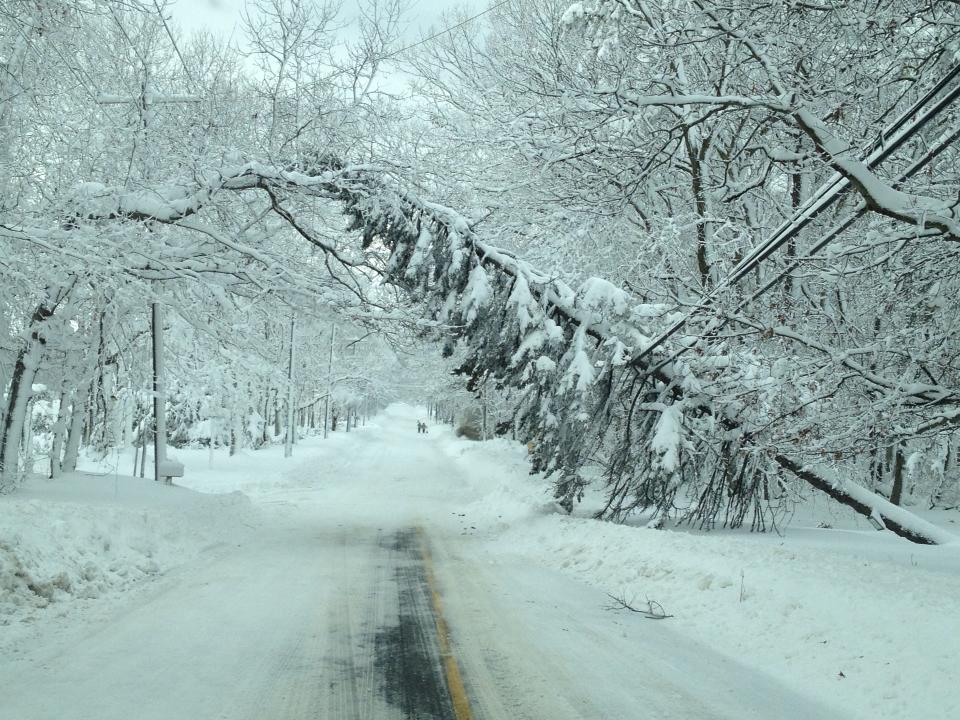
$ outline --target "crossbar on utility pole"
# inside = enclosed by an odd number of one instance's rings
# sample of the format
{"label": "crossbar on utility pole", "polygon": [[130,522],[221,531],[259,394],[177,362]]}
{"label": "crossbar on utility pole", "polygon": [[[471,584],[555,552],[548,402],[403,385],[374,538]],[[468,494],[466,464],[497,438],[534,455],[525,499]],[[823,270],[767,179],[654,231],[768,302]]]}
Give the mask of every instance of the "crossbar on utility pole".
{"label": "crossbar on utility pole", "polygon": [[[167,476],[162,474],[166,460],[165,385],[165,377],[163,363],[163,342],[162,313],[159,303],[155,301],[151,305],[151,328],[153,351],[154,436],[155,456],[154,460],[155,480],[159,482]],[[200,102],[200,98],[187,95],[158,95],[152,90],[149,67],[144,66],[144,79],[139,96],[129,96],[102,94],[97,98],[97,102],[102,105],[132,104],[137,106],[140,116],[144,150],[146,146],[147,134],[152,118],[153,105],[164,104],[191,103]],[[149,177],[149,164],[145,161],[142,168],[144,180]]]}

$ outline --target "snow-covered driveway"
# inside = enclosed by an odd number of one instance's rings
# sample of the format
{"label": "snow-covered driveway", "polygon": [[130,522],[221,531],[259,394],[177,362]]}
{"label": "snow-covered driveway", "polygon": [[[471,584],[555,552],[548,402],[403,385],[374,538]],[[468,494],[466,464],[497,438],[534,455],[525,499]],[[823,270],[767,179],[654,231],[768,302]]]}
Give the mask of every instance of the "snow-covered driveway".
{"label": "snow-covered driveway", "polygon": [[[516,557],[489,555],[483,538],[531,507],[513,504],[468,479],[495,468],[464,467],[441,440],[445,433],[417,435],[412,411],[398,407],[372,426],[331,438],[322,456],[301,445],[295,458],[245,489],[264,510],[264,520],[242,541],[219,544],[135,594],[108,618],[72,624],[59,638],[45,636],[18,661],[0,666],[0,715],[6,720],[293,719],[474,718],[561,720],[565,718],[837,718],[765,677],[676,633],[669,623],[609,610],[605,593]],[[462,677],[470,705],[469,711],[450,698],[451,669]],[[229,478],[209,478],[207,489],[232,489]],[[450,654],[443,652],[446,626],[450,633]]]}

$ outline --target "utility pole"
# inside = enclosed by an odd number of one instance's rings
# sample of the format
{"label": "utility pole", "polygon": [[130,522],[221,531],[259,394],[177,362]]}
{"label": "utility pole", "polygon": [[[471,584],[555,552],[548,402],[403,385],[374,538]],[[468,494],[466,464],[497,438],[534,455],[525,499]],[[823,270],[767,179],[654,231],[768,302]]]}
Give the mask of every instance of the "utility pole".
{"label": "utility pole", "polygon": [[323,436],[325,440],[328,436],[329,407],[333,384],[332,368],[333,364],[335,336],[336,336],[336,324],[331,324],[331,335],[328,368],[328,384],[324,412],[324,431]]}
{"label": "utility pole", "polygon": [[[183,466],[168,461],[166,455],[165,386],[163,359],[163,334],[161,306],[155,300],[151,305],[151,325],[153,352],[154,434],[155,456],[154,460],[155,480],[159,480],[183,475]],[[149,66],[144,59],[144,78],[139,96],[125,96],[101,95],[97,100],[100,105],[133,104],[137,106],[140,116],[142,145],[141,150],[142,176],[145,181],[150,177],[150,164],[146,156],[148,132],[152,119],[154,105],[161,104],[194,103],[201,101],[197,97],[182,95],[161,96],[155,93],[152,88]]]}
{"label": "utility pole", "polygon": [[295,431],[294,419],[294,381],[293,377],[295,352],[294,342],[295,332],[295,313],[291,312],[290,324],[288,367],[287,408],[287,428],[284,451],[284,457],[288,458],[292,456],[293,444],[293,439]]}
{"label": "utility pole", "polygon": [[152,306],[151,318],[153,369],[153,385],[155,429],[154,435],[155,453],[154,462],[155,480],[160,481],[163,476],[161,464],[166,460],[165,390],[164,384],[163,361],[162,311],[159,303],[154,302]]}

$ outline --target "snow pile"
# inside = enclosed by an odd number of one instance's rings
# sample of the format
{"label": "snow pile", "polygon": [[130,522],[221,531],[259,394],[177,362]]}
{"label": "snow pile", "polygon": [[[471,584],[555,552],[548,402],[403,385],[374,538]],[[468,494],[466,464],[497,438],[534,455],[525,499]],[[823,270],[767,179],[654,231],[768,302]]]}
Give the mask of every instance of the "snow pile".
{"label": "snow pile", "polygon": [[[571,517],[556,512],[547,481],[529,474],[525,446],[505,440],[474,443],[443,438],[439,444],[477,499],[462,506],[463,523],[479,541],[478,556],[486,558],[509,557],[561,571],[642,609],[650,599],[665,607],[672,628],[762,673],[768,674],[803,696],[813,696],[852,719],[960,718],[960,687],[955,684],[960,652],[960,550],[955,546],[921,546],[872,529],[859,517],[823,497],[801,508],[783,535],[727,531],[654,530]],[[931,514],[930,519],[953,529],[956,514]],[[628,613],[624,621],[650,622]],[[844,529],[816,528],[820,522]]]}
{"label": "snow pile", "polygon": [[[529,469],[528,451],[522,444],[504,439],[494,439],[482,443],[466,440],[443,437],[442,450],[456,465],[458,474],[476,498],[462,506],[463,515],[477,528],[487,531],[502,531],[521,521],[562,511],[541,483],[530,482],[526,479]],[[518,477],[524,478],[522,482],[517,482]]]}
{"label": "snow pile", "polygon": [[960,660],[960,557],[955,547],[925,547],[877,534],[826,530],[790,533],[786,536],[717,532],[704,535],[683,531],[661,531],[603,523],[581,518],[553,516],[518,524],[489,543],[492,554],[518,554],[541,565],[558,569],[642,609],[650,599],[663,605],[678,630],[703,643],[775,677],[799,693],[816,697],[855,718],[960,717],[960,690],[955,682]]}
{"label": "snow pile", "polygon": [[[18,493],[0,498],[0,626],[25,626],[50,614],[65,615],[74,604],[122,593],[141,580],[159,575],[198,556],[204,549],[229,537],[236,537],[256,517],[248,499],[240,493],[225,495],[203,495],[180,487],[158,486],[152,481],[129,477],[103,476],[73,473],[55,481],[35,479]],[[16,643],[18,632],[3,632],[4,640]]]}

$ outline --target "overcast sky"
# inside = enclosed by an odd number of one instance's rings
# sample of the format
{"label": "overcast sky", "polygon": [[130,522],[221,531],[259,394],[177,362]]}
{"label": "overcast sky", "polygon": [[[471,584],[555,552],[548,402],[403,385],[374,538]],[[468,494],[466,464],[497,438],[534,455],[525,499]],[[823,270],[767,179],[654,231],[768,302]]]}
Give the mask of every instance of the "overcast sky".
{"label": "overcast sky", "polygon": [[[239,33],[240,12],[246,0],[173,0],[168,10],[178,25],[186,31],[205,29],[228,38],[235,27]],[[407,38],[412,41],[419,38],[421,30],[425,32],[432,24],[440,29],[440,15],[445,10],[464,6],[472,8],[481,8],[487,5],[486,1],[454,0],[410,0],[410,11],[407,17],[410,24],[406,34]],[[343,0],[342,5],[344,19],[351,17],[356,3],[352,0]]]}

